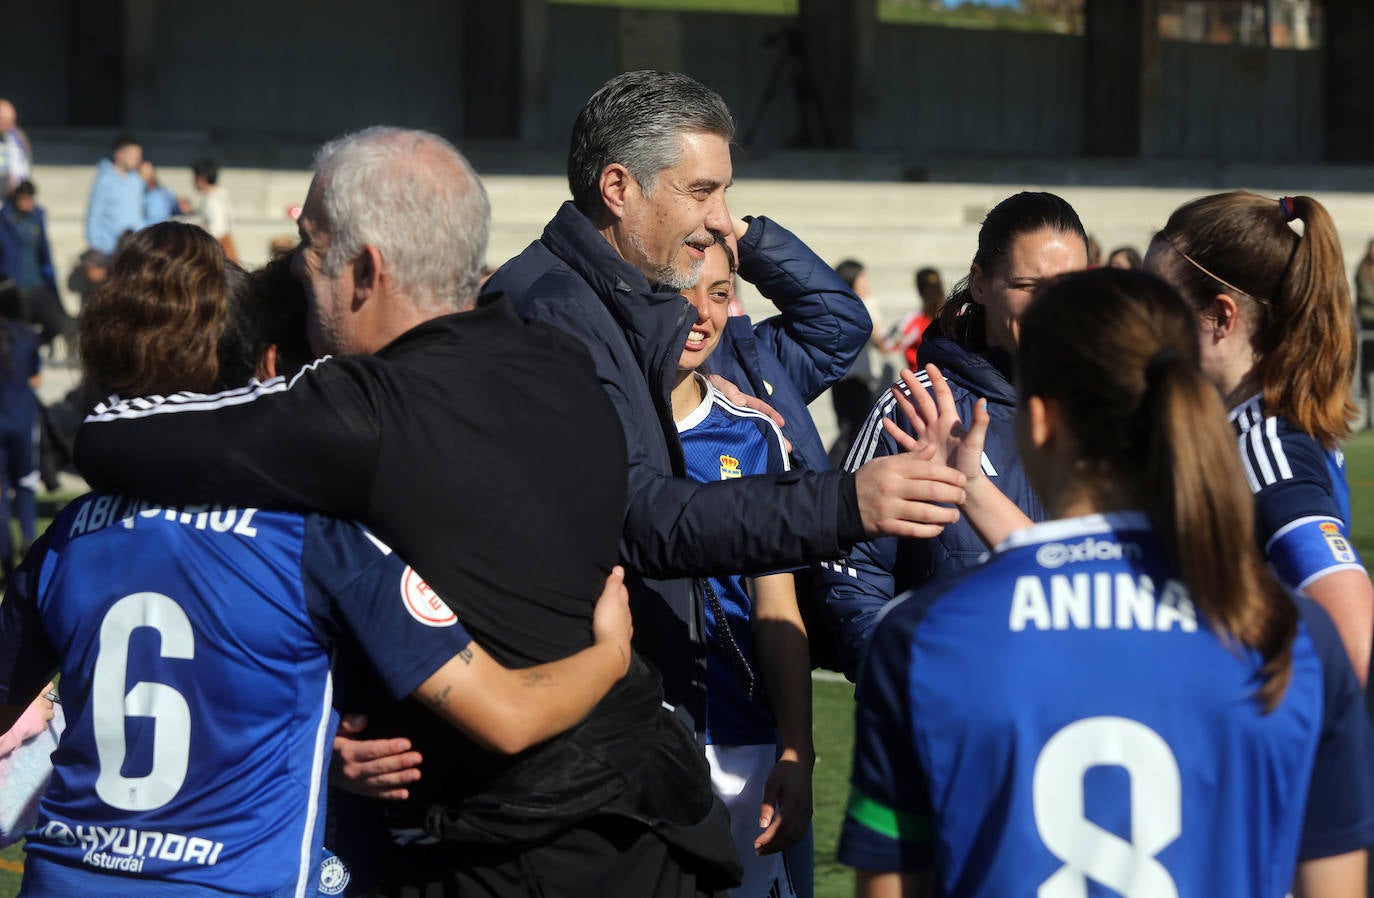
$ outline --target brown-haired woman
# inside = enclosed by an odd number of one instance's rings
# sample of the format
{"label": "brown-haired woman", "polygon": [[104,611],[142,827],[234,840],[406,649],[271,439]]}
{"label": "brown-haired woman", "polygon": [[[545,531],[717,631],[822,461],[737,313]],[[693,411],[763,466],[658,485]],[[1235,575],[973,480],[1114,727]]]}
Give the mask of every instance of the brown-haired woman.
{"label": "brown-haired woman", "polygon": [[[594,645],[564,660],[519,671],[505,668],[472,641],[448,605],[387,547],[357,525],[321,516],[217,506],[174,508],[94,492],[68,505],[17,571],[0,607],[0,732],[6,731],[58,668],[68,724],[55,757],[53,785],[41,800],[40,826],[28,835],[23,895],[42,898],[84,894],[133,898],[157,882],[197,894],[301,894],[348,881],[340,863],[322,849],[324,785],[337,718],[332,702],[335,658],[366,666],[373,684],[394,700],[410,694],[489,750],[517,753],[578,723],[627,671],[631,629],[622,569],[614,569],[593,615]],[[216,241],[197,227],[165,222],[135,233],[83,316],[83,355],[88,377],[105,389],[168,393],[243,384],[259,361],[240,350],[263,325],[244,313],[257,282],[224,257]],[[111,849],[75,839],[71,832],[122,832],[130,826],[158,837]],[[210,396],[183,393],[177,402],[233,402],[243,389]],[[100,407],[93,414],[139,414]]]}
{"label": "brown-haired woman", "polygon": [[851,799],[838,856],[859,871],[858,895],[873,898],[919,895],[917,883],[937,878],[943,895],[1089,895],[1089,881],[1122,896],[1251,895],[1363,895],[1365,847],[1374,842],[1374,777],[1367,768],[1372,735],[1360,691],[1330,619],[1320,607],[1287,591],[1270,572],[1254,540],[1252,502],[1217,392],[1200,371],[1196,315],[1169,285],[1141,272],[1104,269],[1066,276],[1043,293],[1019,319],[1017,436],[1022,464],[1052,520],[1011,535],[984,565],[899,599],[878,625],[860,682]]}
{"label": "brown-haired woman", "polygon": [[207,392],[220,383],[217,349],[229,317],[231,280],[240,291],[246,288],[248,276],[237,264],[228,263],[217,243],[200,227],[168,221],[131,233],[112,264],[109,276],[91,296],[82,314],[81,355],[86,382],[103,394],[140,396],[185,390]]}
{"label": "brown-haired woman", "polygon": [[[1144,266],[1178,288],[1200,319],[1201,367],[1222,392],[1236,433],[1247,480],[1255,496],[1259,544],[1281,581],[1319,601],[1333,617],[1361,682],[1367,677],[1374,620],[1374,588],[1350,540],[1349,492],[1339,443],[1348,436],[1355,409],[1350,397],[1357,349],[1341,246],[1332,219],[1321,204],[1307,196],[1274,199],[1239,191],[1202,197],[1178,208],[1151,243]],[[1293,229],[1292,221],[1302,221],[1302,234]]]}

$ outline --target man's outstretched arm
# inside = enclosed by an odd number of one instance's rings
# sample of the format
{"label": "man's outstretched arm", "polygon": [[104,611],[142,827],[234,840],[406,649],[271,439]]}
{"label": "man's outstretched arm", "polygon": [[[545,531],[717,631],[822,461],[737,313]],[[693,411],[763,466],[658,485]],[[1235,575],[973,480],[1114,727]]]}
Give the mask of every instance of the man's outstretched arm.
{"label": "man's outstretched arm", "polygon": [[315,511],[358,518],[366,509],[379,436],[375,392],[370,382],[367,359],[319,360],[289,381],[279,378],[216,394],[188,394],[122,400],[98,404],[78,431],[74,451],[77,468],[93,488],[177,504],[225,502],[246,506]]}

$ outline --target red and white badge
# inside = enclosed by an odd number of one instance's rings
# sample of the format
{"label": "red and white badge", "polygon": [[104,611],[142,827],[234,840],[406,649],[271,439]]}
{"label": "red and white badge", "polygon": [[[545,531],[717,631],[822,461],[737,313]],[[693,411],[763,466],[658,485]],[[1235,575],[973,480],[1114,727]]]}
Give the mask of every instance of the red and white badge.
{"label": "red and white badge", "polygon": [[433,627],[448,627],[457,624],[457,616],[429,585],[408,565],[403,572],[400,585],[401,596],[407,610],[411,616],[421,623]]}

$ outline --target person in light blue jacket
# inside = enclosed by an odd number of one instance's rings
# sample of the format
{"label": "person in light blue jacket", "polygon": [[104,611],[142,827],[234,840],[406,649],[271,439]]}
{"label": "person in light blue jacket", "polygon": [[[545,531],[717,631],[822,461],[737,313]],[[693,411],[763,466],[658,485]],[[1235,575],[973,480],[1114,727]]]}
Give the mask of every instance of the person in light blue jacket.
{"label": "person in light blue jacket", "polygon": [[138,168],[139,177],[145,185],[144,202],[144,226],[168,220],[178,214],[180,208],[176,194],[158,181],[155,165],[145,158]]}
{"label": "person in light blue jacket", "polygon": [[114,140],[110,159],[101,160],[89,199],[86,222],[86,240],[90,247],[109,256],[113,254],[121,237],[127,232],[139,230],[145,223],[144,199],[145,195],[145,184],[138,171],[142,158],[142,148],[130,135],[122,134]]}

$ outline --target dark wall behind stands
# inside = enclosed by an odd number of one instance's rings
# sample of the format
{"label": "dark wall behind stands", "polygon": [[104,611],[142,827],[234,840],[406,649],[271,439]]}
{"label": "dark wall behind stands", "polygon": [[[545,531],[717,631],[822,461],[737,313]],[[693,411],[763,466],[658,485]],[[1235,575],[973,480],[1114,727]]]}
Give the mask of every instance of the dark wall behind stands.
{"label": "dark wall behind stands", "polygon": [[[951,29],[877,22],[861,12],[874,0],[799,0],[842,16],[842,28],[807,32],[805,66],[786,36],[797,17],[672,12],[551,4],[544,0],[239,0],[213,4],[181,0],[52,0],[14,5],[0,34],[0,95],[14,99],[25,126],[177,134],[203,142],[274,141],[308,144],[377,122],[434,129],[455,139],[504,140],[525,151],[561,151],[579,106],[598,85],[620,70],[644,67],[684,70],[719,90],[737,115],[744,152],[759,154],[797,144],[899,154],[913,171],[933,157],[1068,158],[1096,151],[1090,133],[1118,119],[1098,111],[1103,91],[1092,88],[1087,38],[1027,32]],[[1324,52],[1156,42],[1142,54],[1145,75],[1121,78],[1132,131],[1124,141],[1097,142],[1119,157],[1301,163],[1324,161],[1334,118],[1327,115],[1328,80],[1337,77]],[[1106,6],[1112,25],[1148,20],[1152,0],[1088,0]],[[1374,161],[1374,138],[1341,145],[1345,160]],[[848,60],[842,87],[835,99],[836,59]]]}

